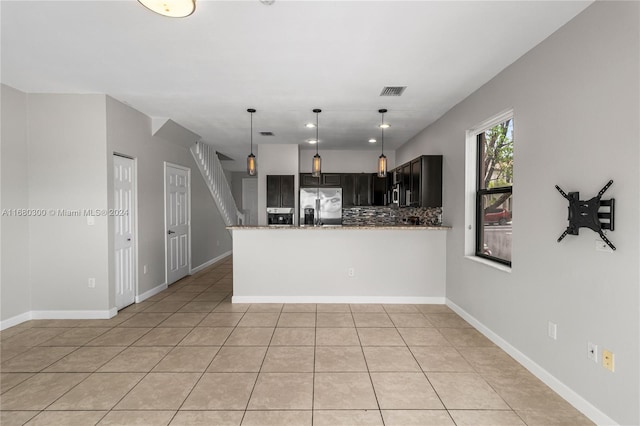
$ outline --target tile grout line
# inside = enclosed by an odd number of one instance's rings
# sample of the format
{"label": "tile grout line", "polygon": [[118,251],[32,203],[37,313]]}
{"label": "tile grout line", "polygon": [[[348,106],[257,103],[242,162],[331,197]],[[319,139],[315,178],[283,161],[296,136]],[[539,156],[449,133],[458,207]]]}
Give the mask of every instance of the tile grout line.
{"label": "tile grout line", "polygon": [[382,411],[378,397],[378,391],[377,393],[372,379],[366,355],[365,356],[364,350],[356,322],[353,316],[353,310],[351,309],[351,305],[349,305],[351,315],[358,340],[363,359],[364,359],[365,365],[369,379],[374,395],[378,409],[378,413],[380,417],[383,426],[385,425],[384,418],[382,414]]}
{"label": "tile grout line", "polygon": [[[233,330],[229,334],[218,348],[218,349],[214,355],[192,387],[173,415],[169,422],[169,424],[173,421],[180,411],[183,406],[195,389],[202,379],[220,351],[226,342],[237,326],[237,323]],[[198,324],[199,324],[220,305],[225,299],[220,300],[214,307]],[[175,346],[177,347],[187,336],[186,336]],[[240,319],[241,320],[246,312],[245,311]],[[215,282],[212,286],[211,287],[215,286]],[[195,329],[197,326],[193,328]]]}
{"label": "tile grout line", "polygon": [[[254,392],[261,374],[263,366],[270,348],[273,337],[284,308],[284,304],[283,303],[278,314],[278,318],[276,321],[276,325],[273,330],[268,344],[259,369],[248,399],[247,400],[244,412],[241,419],[240,424],[243,422],[247,412]],[[254,304],[251,304],[247,310],[248,313]]]}
{"label": "tile grout line", "polygon": [[[131,389],[124,394],[107,412],[103,418],[113,411],[122,411],[120,410],[112,410],[120,403],[137,387],[153,370],[156,367],[164,360],[173,349],[171,349],[163,356],[146,372],[145,371],[142,377],[141,377],[139,381],[137,381],[135,385],[131,387]],[[153,327],[146,333],[142,336],[131,343],[128,347],[129,348],[135,347],[134,344],[148,334],[152,330],[156,328],[164,328],[162,327],[158,327],[159,324],[163,322],[162,320],[160,323]],[[171,419],[172,421],[174,417],[177,413],[177,409]],[[178,341],[178,344],[174,345],[173,344],[173,348],[177,347],[179,343]],[[145,309],[144,311],[138,312],[138,314],[146,311]],[[214,286],[215,284],[212,285],[207,288]],[[167,299],[166,298],[166,297],[162,299],[159,300]],[[171,315],[165,319],[165,320],[169,318]],[[183,339],[184,341],[184,338],[180,340],[180,343]],[[185,305],[182,305],[179,309]],[[196,327],[192,327],[193,330]],[[172,293],[171,294],[175,293],[175,291]],[[196,295],[194,298],[197,297]],[[156,303],[160,302],[158,301],[159,302],[154,302]],[[122,327],[125,328],[127,327]]]}

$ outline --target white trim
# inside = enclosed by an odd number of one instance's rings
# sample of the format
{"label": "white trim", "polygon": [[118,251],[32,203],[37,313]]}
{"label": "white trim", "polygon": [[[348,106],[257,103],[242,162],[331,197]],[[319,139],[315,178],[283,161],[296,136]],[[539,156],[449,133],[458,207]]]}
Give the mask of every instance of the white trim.
{"label": "white trim", "polygon": [[63,310],[41,311],[31,311],[32,317],[31,319],[108,319],[112,317],[111,310]]}
{"label": "white trim", "polygon": [[139,303],[155,295],[168,288],[168,286],[166,282],[163,283],[135,297],[135,303]]}
{"label": "white trim", "polygon": [[[134,213],[132,218],[134,230],[133,242],[134,254],[133,276],[134,282],[134,295],[137,295],[139,288],[139,243],[138,245],[139,237],[138,214],[139,210],[138,189],[138,163],[137,158],[115,151],[112,153],[112,163],[111,165],[113,173],[113,156],[116,156],[128,159],[132,161],[133,177],[133,197]],[[112,247],[112,251],[111,255],[115,256],[115,241]],[[113,220],[110,220],[114,234],[115,232],[115,225],[113,224]],[[116,316],[118,308],[116,306],[115,313],[111,316]],[[117,290],[114,283],[114,292],[117,292]],[[115,184],[111,191],[115,192]],[[137,296],[134,296],[134,301],[136,300]],[[110,196],[114,196],[113,192]],[[114,262],[114,270],[115,268],[115,260]]]}
{"label": "white trim", "polygon": [[[477,135],[509,119],[514,119],[514,111],[512,108],[503,111],[478,124],[466,131],[465,144],[465,205],[464,246],[464,256],[468,258],[475,257],[476,233],[476,203],[478,164],[477,139]],[[504,271],[503,265],[498,262],[487,260],[487,262],[480,262],[491,266]]]}
{"label": "white trim", "polygon": [[361,304],[446,304],[446,297],[403,297],[381,296],[371,296],[367,297],[355,296],[232,296],[232,303],[338,303]]}
{"label": "white trim", "polygon": [[62,310],[40,311],[29,311],[0,322],[0,330],[4,330],[30,320],[55,319],[109,319],[117,315],[117,308],[114,307],[108,310]]}
{"label": "white trim", "polygon": [[190,274],[193,274],[198,272],[206,268],[227,257],[231,255],[232,251],[230,250],[194,268],[190,270]]}
{"label": "white trim", "polygon": [[455,312],[522,365],[534,375],[595,423],[599,425],[616,425],[619,423],[616,422],[554,376],[504,339],[480,322],[474,317],[449,299],[445,303]]}
{"label": "white trim", "polygon": [[504,272],[511,273],[512,269],[510,266],[474,255],[469,255],[464,258],[487,266]]}
{"label": "white trim", "polygon": [[191,168],[189,167],[165,161],[163,173],[164,203],[163,211],[164,215],[164,250],[165,272],[165,282],[169,282],[168,273],[169,263],[167,258],[168,254],[167,235],[166,233],[168,228],[166,219],[167,215],[166,205],[167,207],[167,167],[177,168],[187,172],[188,188],[187,200],[188,216],[188,246],[187,244],[189,270],[191,270],[191,246],[192,242],[191,225],[191,190],[192,183]]}
{"label": "white trim", "polygon": [[32,319],[32,311],[26,312],[7,319],[0,322],[0,330],[4,330],[10,327],[12,327]]}

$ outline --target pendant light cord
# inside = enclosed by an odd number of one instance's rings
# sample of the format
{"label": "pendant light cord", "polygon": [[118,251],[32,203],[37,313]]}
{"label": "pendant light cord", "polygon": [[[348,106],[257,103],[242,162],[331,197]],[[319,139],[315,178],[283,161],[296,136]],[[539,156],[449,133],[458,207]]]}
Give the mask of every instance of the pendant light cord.
{"label": "pendant light cord", "polygon": [[250,148],[251,154],[253,154],[252,150],[253,136],[253,130],[252,132],[253,127],[252,122],[253,116],[253,112],[251,112],[250,115],[250,132],[251,130],[250,137]]}
{"label": "pendant light cord", "polygon": [[318,126],[319,122],[319,112],[316,112],[316,155],[318,155],[319,136],[319,130]]}
{"label": "pendant light cord", "polygon": [[382,127],[384,124],[384,112],[382,112],[381,115],[382,115],[381,126],[381,153],[383,156],[384,152],[384,127]]}

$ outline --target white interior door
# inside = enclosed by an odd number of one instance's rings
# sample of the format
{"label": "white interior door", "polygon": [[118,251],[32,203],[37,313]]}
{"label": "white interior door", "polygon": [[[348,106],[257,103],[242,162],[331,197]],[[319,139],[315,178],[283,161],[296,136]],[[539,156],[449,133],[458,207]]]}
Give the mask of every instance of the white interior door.
{"label": "white interior door", "polygon": [[170,284],[188,275],[190,267],[190,205],[189,201],[190,191],[190,174],[188,169],[165,164],[165,196],[166,250],[167,284]]}
{"label": "white interior door", "polygon": [[119,213],[113,216],[115,233],[114,243],[115,253],[115,283],[116,293],[115,298],[116,308],[121,309],[135,302],[136,280],[135,231],[135,212],[136,204],[134,160],[116,155],[113,155],[114,169],[114,210]]}
{"label": "white interior door", "polygon": [[243,178],[242,183],[242,208],[245,214],[245,225],[257,225],[258,184],[257,183],[258,179],[254,178]]}

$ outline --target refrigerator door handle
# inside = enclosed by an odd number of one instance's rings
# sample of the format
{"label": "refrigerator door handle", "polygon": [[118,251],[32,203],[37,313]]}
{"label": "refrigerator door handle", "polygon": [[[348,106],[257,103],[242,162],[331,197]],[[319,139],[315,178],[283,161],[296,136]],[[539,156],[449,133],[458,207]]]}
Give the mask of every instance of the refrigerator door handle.
{"label": "refrigerator door handle", "polygon": [[320,207],[320,200],[318,197],[315,201],[316,217],[315,225],[320,225],[321,223],[320,212],[321,214]]}

